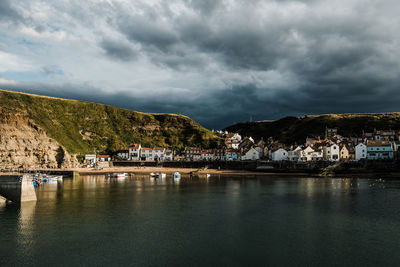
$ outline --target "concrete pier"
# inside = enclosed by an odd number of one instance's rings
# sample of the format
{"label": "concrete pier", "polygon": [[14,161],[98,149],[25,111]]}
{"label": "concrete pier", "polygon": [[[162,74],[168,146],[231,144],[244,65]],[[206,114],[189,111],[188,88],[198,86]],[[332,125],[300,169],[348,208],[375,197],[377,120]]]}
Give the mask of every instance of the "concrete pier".
{"label": "concrete pier", "polygon": [[0,196],[6,199],[17,203],[33,201],[37,201],[35,190],[32,182],[32,178],[28,175],[2,175],[0,178]]}

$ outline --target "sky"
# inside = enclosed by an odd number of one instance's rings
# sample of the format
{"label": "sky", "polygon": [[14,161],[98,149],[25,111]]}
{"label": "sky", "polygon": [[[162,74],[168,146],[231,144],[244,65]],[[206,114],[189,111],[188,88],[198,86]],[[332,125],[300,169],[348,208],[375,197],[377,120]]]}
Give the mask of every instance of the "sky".
{"label": "sky", "polygon": [[277,119],[287,116],[300,116],[310,114],[383,112],[400,111],[400,1],[396,0],[264,0],[134,0],[71,0],[67,1],[37,0],[0,0],[0,88],[38,94],[97,102],[144,112],[177,113],[189,116],[208,128],[220,129],[238,122]]}

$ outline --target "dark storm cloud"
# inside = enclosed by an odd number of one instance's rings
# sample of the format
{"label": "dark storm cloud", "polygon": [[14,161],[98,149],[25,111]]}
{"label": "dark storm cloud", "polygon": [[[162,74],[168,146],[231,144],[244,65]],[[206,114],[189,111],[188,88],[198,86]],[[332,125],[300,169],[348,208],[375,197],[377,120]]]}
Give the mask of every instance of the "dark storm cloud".
{"label": "dark storm cloud", "polygon": [[[189,116],[208,128],[219,129],[243,121],[273,119],[277,119],[287,116],[298,116],[314,114],[339,113],[391,112],[396,111],[400,100],[397,87],[392,84],[400,84],[400,77],[395,80],[385,83],[376,82],[369,90],[367,94],[362,94],[364,86],[362,81],[339,86],[335,84],[322,86],[318,85],[305,86],[297,90],[288,89],[276,91],[267,96],[262,95],[266,88],[260,88],[253,84],[230,87],[223,90],[219,90],[190,102],[184,96],[178,97],[174,95],[164,94],[154,95],[151,99],[138,95],[134,96],[128,93],[106,93],[97,88],[90,86],[67,84],[59,86],[51,86],[44,84],[6,85],[0,86],[0,88],[19,91],[24,88],[23,92],[95,102],[143,112],[162,113],[176,113]],[[95,90],[98,94],[92,94]]]}
{"label": "dark storm cloud", "polygon": [[1,0],[0,3],[0,21],[5,21],[18,22],[22,20],[23,18],[17,10],[13,7],[12,6],[10,1],[6,0]]}
{"label": "dark storm cloud", "polygon": [[109,57],[117,59],[124,61],[129,61],[134,59],[137,57],[137,53],[133,48],[126,44],[124,44],[120,42],[107,39],[104,39],[100,44],[101,47]]}
{"label": "dark storm cloud", "polygon": [[[296,115],[310,113],[385,111],[397,109],[398,87],[400,73],[399,63],[393,61],[393,54],[383,52],[385,44],[398,42],[395,32],[388,28],[384,33],[372,16],[385,16],[378,11],[374,12],[361,5],[354,7],[354,14],[334,15],[327,13],[319,16],[315,11],[302,17],[284,18],[278,15],[269,19],[262,18],[262,12],[251,17],[253,11],[247,7],[257,8],[262,1],[235,1],[236,6],[242,7],[243,13],[224,13],[226,6],[221,1],[185,1],[186,6],[195,11],[195,14],[168,15],[168,11],[159,6],[159,10],[135,16],[126,16],[119,20],[117,29],[131,41],[142,45],[142,51],[154,62],[173,68],[178,65],[182,68],[193,67],[193,63],[186,60],[190,54],[193,58],[200,54],[208,55],[223,68],[248,75],[252,71],[274,71],[282,73],[289,73],[298,78],[301,84],[289,81],[282,85],[272,86],[259,84],[235,85],[231,88],[216,90],[201,99],[196,112],[188,112],[199,118],[215,118],[211,124],[215,126],[219,123],[236,120],[246,120],[253,116],[259,119],[268,119],[291,114]],[[281,1],[277,4],[293,3],[306,4],[305,9],[309,10],[322,3],[321,1]],[[198,70],[203,68],[208,62],[196,61]],[[168,64],[168,59],[174,58],[174,64]],[[262,99],[263,92],[267,92],[268,98]]]}
{"label": "dark storm cloud", "polygon": [[[101,25],[109,27],[106,31],[96,30],[103,37],[94,38],[108,60],[123,61],[123,66],[130,64],[137,69],[137,62],[150,65],[143,66],[145,77],[135,77],[147,88],[153,88],[156,93],[150,96],[139,90],[141,84],[122,83],[125,91],[121,93],[103,92],[101,81],[89,90],[81,83],[53,86],[42,84],[22,84],[22,88],[38,88],[36,93],[93,101],[146,112],[182,113],[191,117],[208,127],[221,128],[235,122],[250,120],[277,119],[283,116],[328,113],[398,111],[400,76],[400,37],[398,33],[400,2],[392,0],[376,1],[345,0],[331,1],[314,0],[246,1],[216,1],[172,0],[168,1],[136,1],[130,4],[84,4],[80,10],[72,6],[67,9],[80,13],[70,15],[75,19],[83,18],[84,24],[97,25],[94,19],[105,17]],[[163,77],[153,83],[153,72],[154,68]],[[10,7],[5,1],[0,6],[0,14]],[[169,93],[170,88],[183,89]],[[85,16],[91,10],[96,10],[93,14]],[[99,93],[94,95],[88,92],[93,90]],[[44,31],[39,27],[36,31]]]}

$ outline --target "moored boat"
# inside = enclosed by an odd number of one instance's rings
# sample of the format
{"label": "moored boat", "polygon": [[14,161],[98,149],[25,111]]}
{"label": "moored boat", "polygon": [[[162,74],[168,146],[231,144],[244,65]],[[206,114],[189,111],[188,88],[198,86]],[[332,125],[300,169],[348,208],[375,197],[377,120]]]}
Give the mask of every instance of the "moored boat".
{"label": "moored boat", "polygon": [[126,179],[128,177],[128,173],[117,173],[115,177],[118,179]]}
{"label": "moored boat", "polygon": [[166,174],[164,173],[158,172],[156,173],[150,173],[149,176],[151,178],[157,178],[162,179],[166,178]]}
{"label": "moored boat", "polygon": [[128,173],[113,173],[111,174],[107,174],[107,176],[105,177],[109,178],[124,179],[126,179],[128,177]]}
{"label": "moored boat", "polygon": [[181,178],[181,174],[179,172],[175,172],[173,175],[173,178],[176,179],[180,179]]}

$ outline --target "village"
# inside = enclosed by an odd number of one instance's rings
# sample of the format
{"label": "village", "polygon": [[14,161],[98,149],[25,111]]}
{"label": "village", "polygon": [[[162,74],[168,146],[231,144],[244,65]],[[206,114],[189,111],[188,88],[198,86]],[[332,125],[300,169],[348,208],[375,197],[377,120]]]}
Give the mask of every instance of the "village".
{"label": "village", "polygon": [[305,144],[299,144],[287,145],[274,140],[271,137],[266,140],[261,139],[257,142],[251,137],[243,137],[237,133],[231,133],[220,131],[218,133],[225,138],[224,147],[212,149],[203,149],[199,147],[186,147],[181,151],[177,151],[170,148],[156,147],[154,148],[144,147],[140,144],[131,144],[127,150],[122,150],[118,151],[113,155],[89,154],[85,155],[85,165],[89,167],[114,161],[158,162],[173,161],[254,161],[262,160],[273,161],[308,162],[324,161],[333,162],[347,162],[367,160],[393,160],[398,158],[400,147],[400,130],[375,130],[372,132],[364,132],[360,137],[344,137],[339,134],[338,128],[325,128],[325,137],[311,138],[307,138]]}

